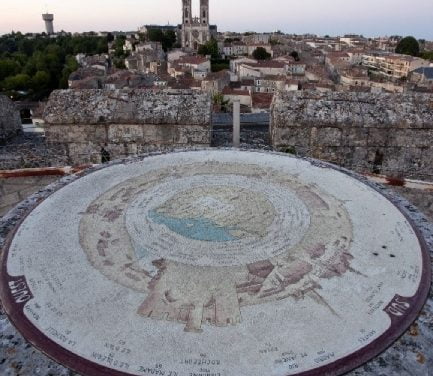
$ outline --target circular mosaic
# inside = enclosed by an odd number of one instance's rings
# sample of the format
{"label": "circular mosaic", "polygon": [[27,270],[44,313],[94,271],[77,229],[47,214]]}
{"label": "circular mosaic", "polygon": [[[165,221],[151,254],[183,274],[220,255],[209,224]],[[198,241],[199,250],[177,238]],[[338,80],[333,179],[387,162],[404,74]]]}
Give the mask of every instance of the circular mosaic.
{"label": "circular mosaic", "polygon": [[113,165],[84,176],[56,192],[36,207],[20,225],[3,254],[1,298],[7,313],[29,341],[53,358],[85,375],[249,376],[340,375],[361,364],[385,349],[410,325],[426,299],[430,278],[428,257],[423,239],[401,211],[377,191],[355,178],[330,167],[317,166],[308,161],[271,153],[207,150],[154,156],[130,163]]}

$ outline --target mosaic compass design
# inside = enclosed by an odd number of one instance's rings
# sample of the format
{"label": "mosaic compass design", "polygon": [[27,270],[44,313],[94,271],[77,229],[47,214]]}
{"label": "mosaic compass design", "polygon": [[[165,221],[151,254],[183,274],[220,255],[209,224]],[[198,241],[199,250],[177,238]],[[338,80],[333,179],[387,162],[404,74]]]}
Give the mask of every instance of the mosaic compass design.
{"label": "mosaic compass design", "polygon": [[2,299],[9,314],[28,339],[57,360],[87,375],[258,375],[270,374],[275,376],[341,374],[376,355],[400,335],[415,317],[426,297],[429,264],[423,241],[403,214],[387,199],[357,179],[333,169],[316,166],[309,162],[277,154],[230,151],[185,152],[149,157],[135,162],[107,167],[81,178],[55,193],[37,207],[21,225],[4,256],[2,278]]}

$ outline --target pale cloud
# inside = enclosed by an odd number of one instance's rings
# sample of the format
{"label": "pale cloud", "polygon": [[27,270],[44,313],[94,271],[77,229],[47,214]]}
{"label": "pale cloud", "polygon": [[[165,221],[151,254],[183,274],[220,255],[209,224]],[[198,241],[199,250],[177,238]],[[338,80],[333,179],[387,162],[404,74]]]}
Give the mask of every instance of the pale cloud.
{"label": "pale cloud", "polygon": [[[291,33],[307,33],[328,34],[359,33],[368,36],[397,34],[402,35],[414,35],[420,38],[433,39],[433,30],[431,26],[431,15],[433,15],[433,0],[414,0],[409,2],[401,0],[305,0],[295,2],[286,0],[210,0],[211,12],[211,22],[218,25],[219,30],[245,31],[249,30],[266,31],[280,30]],[[142,24],[178,24],[181,20],[181,0],[16,0],[0,0],[0,34],[12,31],[39,32],[45,29],[40,15],[47,10],[55,14],[55,29],[68,31],[135,30]],[[192,0],[198,5],[199,0]]]}

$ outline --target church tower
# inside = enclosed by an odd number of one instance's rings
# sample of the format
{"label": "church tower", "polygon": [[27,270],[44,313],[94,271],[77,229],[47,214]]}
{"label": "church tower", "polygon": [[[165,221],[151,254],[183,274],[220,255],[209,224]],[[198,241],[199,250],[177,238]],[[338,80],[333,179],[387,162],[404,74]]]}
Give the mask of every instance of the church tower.
{"label": "church tower", "polygon": [[192,0],[182,0],[183,16],[183,25],[192,23]]}
{"label": "church tower", "polygon": [[211,35],[209,23],[209,0],[200,0],[200,12],[198,17],[193,17],[192,8],[192,0],[182,0],[182,24],[181,39],[183,48],[197,51],[200,45],[207,43],[211,39]]}
{"label": "church tower", "polygon": [[208,25],[209,23],[209,0],[200,0],[200,12],[201,24],[204,25]]}

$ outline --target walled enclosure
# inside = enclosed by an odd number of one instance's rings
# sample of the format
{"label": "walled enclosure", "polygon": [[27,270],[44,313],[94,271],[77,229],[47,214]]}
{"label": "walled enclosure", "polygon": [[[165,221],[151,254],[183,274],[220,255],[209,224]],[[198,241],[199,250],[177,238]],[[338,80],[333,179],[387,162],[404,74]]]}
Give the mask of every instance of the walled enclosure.
{"label": "walled enclosure", "polygon": [[4,142],[8,139],[15,136],[22,131],[21,119],[19,113],[14,104],[9,98],[3,95],[0,95],[0,143]]}
{"label": "walled enclosure", "polygon": [[271,142],[275,149],[328,161],[356,171],[380,173],[395,177],[411,177],[431,180],[433,176],[433,96],[422,94],[397,94],[345,93],[320,93],[308,92],[279,93],[274,99],[271,111]]}
{"label": "walled enclosure", "polygon": [[47,142],[63,146],[65,152],[72,164],[94,163],[139,154],[157,149],[193,146],[209,146],[211,139],[211,99],[209,95],[187,92],[172,94],[168,92],[157,92],[141,90],[67,90],[53,91],[44,112]]}

